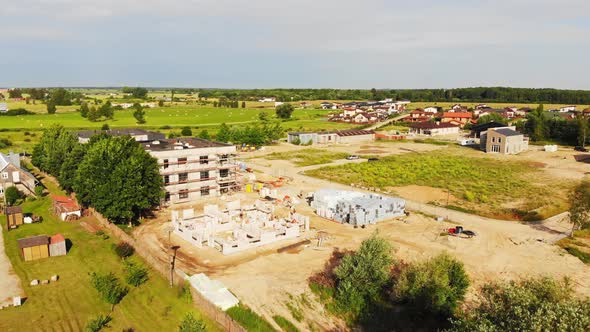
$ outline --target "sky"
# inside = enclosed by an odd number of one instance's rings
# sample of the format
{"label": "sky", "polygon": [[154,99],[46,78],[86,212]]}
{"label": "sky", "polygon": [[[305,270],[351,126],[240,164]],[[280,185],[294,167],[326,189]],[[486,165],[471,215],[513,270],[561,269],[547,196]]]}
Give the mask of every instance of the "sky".
{"label": "sky", "polygon": [[590,0],[469,0],[361,0],[17,0],[0,0],[0,87],[67,86],[125,86],[219,88],[409,88],[444,88],[482,86],[505,86],[543,88],[590,89],[590,21],[586,16],[590,11]]}

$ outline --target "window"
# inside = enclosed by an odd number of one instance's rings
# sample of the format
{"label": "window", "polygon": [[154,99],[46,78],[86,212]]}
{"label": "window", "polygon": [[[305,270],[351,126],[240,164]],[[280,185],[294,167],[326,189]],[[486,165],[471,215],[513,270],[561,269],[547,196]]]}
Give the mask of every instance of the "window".
{"label": "window", "polygon": [[163,162],[163,167],[164,169],[168,168],[169,164],[169,160],[168,159],[164,159]]}
{"label": "window", "polygon": [[492,145],[492,152],[500,152],[500,145]]}
{"label": "window", "polygon": [[228,193],[229,191],[229,183],[222,183],[220,186],[220,193]]}
{"label": "window", "polygon": [[501,143],[502,142],[502,138],[500,137],[498,137],[498,142]]}
{"label": "window", "polygon": [[183,158],[178,158],[178,165],[183,165],[187,164],[187,158],[185,157]]}
{"label": "window", "polygon": [[179,176],[179,183],[186,183],[188,180],[188,173],[180,173]]}
{"label": "window", "polygon": [[184,189],[179,191],[179,199],[186,199],[190,196],[189,195],[188,189]]}
{"label": "window", "polygon": [[209,187],[202,187],[200,190],[201,197],[202,196],[208,196],[210,194],[210,190]]}
{"label": "window", "polygon": [[167,185],[170,183],[170,179],[169,175],[164,175],[164,184]]}
{"label": "window", "polygon": [[492,137],[492,142],[495,143],[496,142],[496,138],[494,137]]}
{"label": "window", "polygon": [[208,164],[208,156],[200,156],[199,158],[200,164]]}
{"label": "window", "polygon": [[8,172],[3,172],[2,175],[2,179],[8,179],[8,174],[9,176]]}
{"label": "window", "polygon": [[229,173],[229,170],[227,169],[220,169],[220,177],[223,178],[228,177]]}
{"label": "window", "polygon": [[165,194],[165,202],[169,202],[170,200],[170,194],[171,193],[167,192]]}
{"label": "window", "polygon": [[200,179],[208,179],[209,177],[209,171],[201,171],[200,174]]}

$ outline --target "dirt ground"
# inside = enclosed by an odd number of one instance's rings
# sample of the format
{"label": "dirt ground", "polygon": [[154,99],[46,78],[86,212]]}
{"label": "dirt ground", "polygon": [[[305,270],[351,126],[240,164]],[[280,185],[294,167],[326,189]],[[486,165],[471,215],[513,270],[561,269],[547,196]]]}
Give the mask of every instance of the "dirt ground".
{"label": "dirt ground", "polygon": [[[343,322],[326,314],[309,289],[307,279],[322,268],[334,249],[355,249],[376,230],[395,246],[395,258],[406,261],[418,261],[446,251],[463,261],[472,280],[471,295],[480,286],[492,280],[536,276],[571,277],[579,294],[590,295],[590,267],[553,244],[569,230],[566,216],[560,215],[539,224],[531,225],[480,217],[425,204],[431,201],[447,200],[447,191],[426,187],[408,186],[395,189],[397,193],[408,199],[407,207],[412,213],[409,217],[381,222],[365,229],[356,229],[317,217],[305,202],[297,206],[297,211],[310,216],[312,230],[298,239],[285,241],[264,247],[226,256],[213,249],[193,247],[172,234],[169,241],[169,210],[162,211],[157,218],[141,226],[135,234],[163,260],[167,259],[167,248],[172,243],[180,245],[178,267],[187,273],[205,272],[215,279],[221,280],[240,300],[273,323],[272,316],[277,314],[287,318],[302,330],[344,328]],[[261,158],[265,153],[294,150],[301,147],[280,145],[265,150],[245,154],[246,162],[260,174],[267,176],[289,176],[293,181],[278,190],[283,194],[293,196],[301,191],[306,192],[328,187],[351,190],[350,187],[304,176],[300,172],[313,166],[299,168],[286,161],[269,161]],[[533,148],[520,156],[487,155],[472,149],[465,148],[468,155],[507,159],[529,160],[544,163],[545,175],[566,180],[582,179],[590,170],[589,164],[576,162],[573,151],[563,150],[553,153],[537,151]],[[388,154],[461,148],[417,143],[373,143],[369,145],[354,145],[326,147],[333,151],[356,153],[360,150],[384,150]],[[468,239],[439,235],[455,224],[476,232],[478,236]],[[240,198],[243,202],[256,199],[255,193],[241,193],[227,199]],[[318,248],[317,231],[327,232],[328,238]],[[306,240],[311,242],[282,252],[278,249]],[[436,221],[432,216],[445,216],[450,222]],[[223,199],[217,198],[210,201],[223,205]],[[304,317],[300,321],[296,319],[300,314]]]}
{"label": "dirt ground", "polygon": [[10,261],[7,256],[5,252],[4,239],[1,232],[5,230],[0,230],[0,307],[8,304],[12,305],[12,298],[15,296],[24,296],[25,293],[21,287],[20,280],[14,272]]}

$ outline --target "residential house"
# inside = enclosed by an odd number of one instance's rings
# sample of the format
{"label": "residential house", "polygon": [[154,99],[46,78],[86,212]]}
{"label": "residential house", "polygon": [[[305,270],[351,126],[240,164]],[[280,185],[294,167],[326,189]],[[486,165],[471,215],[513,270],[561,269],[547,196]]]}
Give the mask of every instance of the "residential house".
{"label": "residential house", "polygon": [[129,136],[138,142],[154,141],[159,140],[165,140],[165,134],[156,132],[148,131],[142,129],[136,128],[125,128],[123,129],[101,130],[93,130],[81,131],[77,133],[78,141],[83,144],[88,143],[91,137],[103,133],[112,136]]}
{"label": "residential house", "polygon": [[454,104],[448,112],[467,112],[468,110],[467,106],[463,106],[460,104]]}
{"label": "residential house", "polygon": [[446,123],[450,123],[457,124],[462,128],[465,124],[469,123],[472,118],[472,113],[470,112],[444,112],[441,118],[441,121]]}
{"label": "residential house", "polygon": [[10,152],[9,154],[0,153],[0,195],[4,195],[4,190],[9,187],[14,186],[20,191],[31,195],[35,195],[34,189],[37,181],[31,173],[21,167],[20,158],[18,154]]}
{"label": "residential house", "polygon": [[586,117],[590,117],[590,108],[588,108],[582,111],[582,115]]}
{"label": "residential house", "polygon": [[518,116],[525,116],[529,113],[533,111],[533,109],[529,107],[522,107],[520,108],[519,108],[515,111],[515,115]]}
{"label": "residential house", "polygon": [[488,108],[488,105],[486,104],[479,104],[477,105],[476,105],[474,109],[477,110]]}
{"label": "residential house", "polygon": [[489,128],[486,132],[482,132],[480,136],[480,147],[487,153],[516,154],[528,150],[528,139],[523,134],[516,131],[514,127],[499,127],[497,128]]}
{"label": "residential house", "polygon": [[470,137],[479,138],[481,135],[481,133],[486,131],[491,128],[495,128],[506,127],[506,124],[499,123],[494,121],[491,121],[491,122],[480,124],[473,125],[471,128],[471,132]]}
{"label": "residential house", "polygon": [[0,113],[4,113],[8,112],[9,108],[8,109],[7,103],[0,103]]}
{"label": "residential house", "polygon": [[438,113],[438,107],[433,106],[429,106],[429,107],[424,108],[424,112],[429,113]]}
{"label": "residential house", "polygon": [[442,122],[418,122],[410,125],[410,133],[418,135],[423,135],[434,136],[441,135],[458,134],[460,127],[454,124]]}
{"label": "residential house", "polygon": [[288,132],[287,142],[292,144],[297,143],[305,145],[320,144],[340,144],[353,143],[365,141],[371,141],[375,139],[375,132],[366,130],[343,130],[339,131],[308,132]]}
{"label": "residential house", "polygon": [[274,97],[264,97],[258,100],[258,101],[263,103],[268,102],[276,102],[276,98]]}
{"label": "residential house", "polygon": [[434,113],[427,112],[421,109],[417,109],[413,111],[408,115],[399,121],[408,122],[422,122],[431,120],[434,116]]}
{"label": "residential house", "polygon": [[560,113],[575,112],[576,110],[576,106],[563,106],[565,107],[561,107],[559,110]]}

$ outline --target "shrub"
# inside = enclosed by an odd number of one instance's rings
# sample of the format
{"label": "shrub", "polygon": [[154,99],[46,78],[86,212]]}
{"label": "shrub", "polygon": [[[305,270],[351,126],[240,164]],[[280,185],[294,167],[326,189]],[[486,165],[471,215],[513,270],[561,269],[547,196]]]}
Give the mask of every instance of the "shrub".
{"label": "shrub", "polygon": [[9,147],[13,145],[12,141],[11,141],[7,138],[0,138],[0,148],[5,148]]}
{"label": "shrub", "polygon": [[192,313],[187,313],[182,320],[179,326],[179,332],[202,332],[206,331],[206,327],[205,323],[201,320],[195,318]]}
{"label": "shrub", "polygon": [[104,300],[108,303],[112,305],[112,308],[121,301],[128,291],[128,289],[120,284],[119,280],[113,273],[105,274],[98,274],[93,272],[91,275],[91,282],[93,286],[100,294]]}
{"label": "shrub", "polygon": [[100,315],[95,318],[90,320],[87,324],[85,328],[86,331],[91,332],[97,332],[102,330],[103,328],[108,327],[108,325],[112,319],[109,315],[106,316]]}
{"label": "shrub", "polygon": [[192,129],[190,127],[186,126],[187,127],[183,127],[181,131],[181,135],[184,136],[192,136]]}
{"label": "shrub", "polygon": [[473,310],[457,320],[453,320],[450,331],[456,332],[479,331],[495,332],[512,331],[590,331],[590,300],[586,299],[582,300],[575,298],[570,282],[566,279],[559,281],[549,278],[540,278],[538,279],[528,279],[506,283],[498,283],[488,284],[481,289],[481,299]]}
{"label": "shrub", "polygon": [[476,201],[475,200],[476,198],[474,194],[473,193],[469,191],[465,191],[464,195],[463,195],[465,200],[469,201],[470,202]]}
{"label": "shrub", "polygon": [[41,197],[43,196],[44,192],[44,187],[39,185],[37,186],[36,186],[34,190],[36,195],[36,196]]}
{"label": "shrub", "polygon": [[6,189],[4,193],[6,201],[7,204],[12,206],[13,205],[21,198],[21,193],[15,186],[11,186]]}
{"label": "shrub", "polygon": [[119,257],[124,258],[130,257],[134,253],[134,249],[132,245],[126,242],[122,241],[117,244],[114,249],[116,253]]}
{"label": "shrub", "polygon": [[433,314],[443,316],[452,316],[459,305],[463,300],[469,285],[469,280],[462,263],[456,260],[448,254],[443,253],[425,262],[414,264],[401,271],[401,272],[395,283],[393,291],[395,299],[399,301],[407,304],[418,311],[427,311]]}
{"label": "shrub", "polygon": [[148,269],[139,264],[131,262],[125,262],[126,278],[126,282],[131,285],[137,287],[144,283],[149,279],[148,274]]}
{"label": "shrub", "polygon": [[276,330],[265,320],[254,312],[248,308],[242,305],[238,305],[230,308],[226,311],[228,315],[238,322],[248,331],[254,332],[258,331],[263,332],[272,331]]}
{"label": "shrub", "polygon": [[290,142],[294,145],[300,145],[301,143],[301,141],[298,137],[294,139]]}
{"label": "shrub", "polygon": [[275,315],[274,317],[273,315],[273,320],[286,332],[299,332],[299,330],[292,322],[285,318],[279,315]]}

